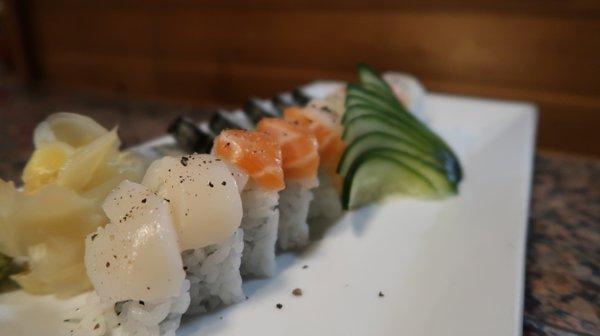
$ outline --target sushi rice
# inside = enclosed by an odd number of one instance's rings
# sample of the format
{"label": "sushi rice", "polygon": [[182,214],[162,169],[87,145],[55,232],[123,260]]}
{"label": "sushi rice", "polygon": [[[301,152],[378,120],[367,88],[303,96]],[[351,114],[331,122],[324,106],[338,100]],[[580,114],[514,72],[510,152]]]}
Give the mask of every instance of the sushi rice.
{"label": "sushi rice", "polygon": [[242,259],[241,273],[246,276],[269,277],[273,276],[276,270],[275,263],[275,244],[277,240],[280,213],[279,210],[279,195],[277,191],[264,190],[250,181],[241,195],[244,212],[241,227],[244,231],[244,248]]}
{"label": "sushi rice", "polygon": [[314,196],[310,204],[308,219],[331,218],[336,218],[340,217],[343,211],[338,190],[335,186],[330,172],[322,168],[320,168],[318,173],[319,185],[313,192]]}
{"label": "sushi rice", "polygon": [[309,243],[309,226],[307,222],[309,206],[313,197],[313,193],[310,188],[306,188],[304,184],[292,180],[286,182],[286,188],[280,192],[280,199],[279,203],[280,217],[278,235],[278,244],[281,249],[286,250],[301,248],[305,246]]}

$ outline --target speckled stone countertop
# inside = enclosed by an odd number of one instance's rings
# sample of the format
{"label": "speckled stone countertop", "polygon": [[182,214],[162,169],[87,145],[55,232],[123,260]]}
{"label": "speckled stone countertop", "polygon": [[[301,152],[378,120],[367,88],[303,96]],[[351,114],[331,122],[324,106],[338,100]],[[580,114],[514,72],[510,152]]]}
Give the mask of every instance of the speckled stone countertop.
{"label": "speckled stone countertop", "polygon": [[[562,154],[541,152],[536,157],[526,267],[526,286],[523,331],[525,335],[600,335],[600,160],[576,157]],[[125,101],[81,95],[46,92],[34,94],[26,94],[20,91],[0,87],[0,178],[18,180],[20,172],[32,150],[31,135],[36,124],[51,112],[67,110],[89,115],[104,125],[118,125],[124,146],[136,144],[163,134],[167,124],[177,116],[184,114],[198,120],[208,117],[210,111],[189,106]]]}

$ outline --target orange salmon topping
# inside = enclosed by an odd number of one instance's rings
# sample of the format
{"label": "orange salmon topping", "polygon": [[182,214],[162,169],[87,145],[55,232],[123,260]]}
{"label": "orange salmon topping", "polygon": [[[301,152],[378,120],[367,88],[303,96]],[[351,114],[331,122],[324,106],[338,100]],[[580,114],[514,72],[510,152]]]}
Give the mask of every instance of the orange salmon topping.
{"label": "orange salmon topping", "polygon": [[266,189],[275,190],[282,190],[285,186],[283,173],[281,148],[278,142],[271,136],[265,133],[255,131],[233,130],[223,130],[214,142],[214,152],[216,156],[225,160],[235,165],[241,170],[248,175],[259,185]]}
{"label": "orange salmon topping", "polygon": [[284,110],[284,119],[305,129],[312,133],[317,138],[319,145],[319,152],[322,165],[334,172],[337,166],[345,148],[345,144],[341,138],[342,129],[340,125],[335,122],[335,116],[329,113],[325,112],[313,107],[299,108],[301,107],[290,107]]}
{"label": "orange salmon topping", "polygon": [[300,127],[282,119],[270,118],[264,118],[257,124],[257,130],[264,132],[273,136],[279,143],[281,147],[284,174],[287,179],[304,180],[316,178],[319,164],[318,143],[316,138],[311,134]]}

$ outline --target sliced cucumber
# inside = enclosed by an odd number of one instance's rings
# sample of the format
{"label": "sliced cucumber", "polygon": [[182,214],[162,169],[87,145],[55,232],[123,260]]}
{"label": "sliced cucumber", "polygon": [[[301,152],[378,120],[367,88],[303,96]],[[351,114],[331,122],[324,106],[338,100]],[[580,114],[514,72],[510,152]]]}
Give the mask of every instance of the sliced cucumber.
{"label": "sliced cucumber", "polygon": [[357,66],[358,71],[359,79],[362,85],[369,89],[377,92],[381,95],[390,99],[396,99],[395,95],[389,85],[375,72],[369,67],[365,64],[362,63]]}
{"label": "sliced cucumber", "polygon": [[434,153],[440,149],[434,144],[430,143],[427,138],[423,137],[413,128],[384,115],[368,114],[355,117],[349,120],[346,124],[341,138],[347,143],[351,143],[356,139],[362,135],[374,132],[379,132],[411,141],[417,147],[423,151]]}
{"label": "sliced cucumber", "polygon": [[347,84],[345,104],[346,110],[341,121],[345,127],[342,137],[348,144],[338,166],[338,173],[344,176],[343,199],[344,208],[355,208],[392,194],[402,194],[415,197],[432,198],[443,197],[457,192],[457,186],[462,177],[462,170],[456,156],[445,142],[436,134],[409,112],[398,99],[389,85],[377,74],[363,63],[358,68],[360,84]]}
{"label": "sliced cucumber", "polygon": [[456,193],[456,186],[449,182],[442,171],[398,151],[383,149],[364,153],[355,160],[344,180],[343,195],[343,204],[346,209],[356,208],[380,199],[391,194],[400,194],[420,198],[439,198]]}
{"label": "sliced cucumber", "polygon": [[347,174],[353,162],[361,155],[372,150],[381,149],[392,149],[406,154],[434,166],[438,166],[438,169],[444,170],[445,168],[441,162],[431,153],[423,149],[409,138],[405,137],[399,137],[377,131],[361,135],[357,138],[348,146],[343,155],[338,166],[337,172],[343,176]]}
{"label": "sliced cucumber", "polygon": [[346,122],[350,119],[355,116],[355,110],[359,110],[359,114],[371,113],[385,115],[391,117],[404,124],[412,126],[415,130],[426,138],[432,138],[433,141],[439,142],[429,129],[411,114],[402,107],[395,108],[381,100],[377,100],[365,98],[365,96],[360,96],[351,93],[360,90],[357,88],[348,88],[349,92],[346,97],[346,108],[347,110],[343,117],[342,122]]}
{"label": "sliced cucumber", "polygon": [[[439,165],[444,167],[448,178],[453,183],[458,183],[462,178],[462,169],[457,158],[445,143],[440,144],[431,132],[426,133],[406,124],[387,116],[381,112],[378,114],[373,113],[355,116],[346,121],[345,128],[342,137],[345,142],[350,144],[363,135],[375,132],[387,134],[402,139],[411,143],[419,150],[424,153],[428,153],[432,157],[436,158]],[[353,110],[349,109],[346,113],[354,114]]]}
{"label": "sliced cucumber", "polygon": [[345,209],[357,208],[381,199],[387,195],[398,193],[413,196],[434,197],[437,193],[432,183],[423,175],[400,161],[388,157],[375,155],[368,153],[354,162],[351,169],[345,178],[342,196],[342,204]]}
{"label": "sliced cucumber", "polygon": [[400,111],[404,111],[404,109],[401,105],[397,99],[391,99],[385,96],[379,95],[376,92],[359,85],[348,83],[346,89],[346,105],[348,106],[356,103],[359,104],[368,104],[378,108],[384,109],[391,112],[396,113]]}

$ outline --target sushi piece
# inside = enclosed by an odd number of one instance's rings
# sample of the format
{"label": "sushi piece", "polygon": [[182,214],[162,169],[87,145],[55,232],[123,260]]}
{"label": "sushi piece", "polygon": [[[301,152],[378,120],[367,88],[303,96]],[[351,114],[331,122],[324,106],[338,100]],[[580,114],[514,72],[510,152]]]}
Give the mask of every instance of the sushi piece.
{"label": "sushi piece", "polygon": [[71,327],[73,335],[110,335],[114,332],[123,335],[174,335],[182,315],[208,311],[218,306],[239,302],[244,298],[239,270],[243,245],[243,232],[239,227],[242,215],[241,201],[236,181],[227,167],[221,160],[207,154],[196,154],[178,158],[168,157],[155,161],[147,171],[142,184],[124,181],[106,197],[103,208],[111,223],[86,237],[85,267],[95,290],[88,303],[68,320],[78,323]]}
{"label": "sushi piece", "polygon": [[171,216],[168,202],[142,185],[124,180],[107,198],[102,207],[111,223],[86,237],[85,268],[98,296],[94,307],[84,307],[85,314],[76,329],[76,335],[103,335],[114,329],[121,329],[125,335],[174,335],[182,315],[187,309],[190,303],[189,282],[186,278],[178,242],[178,236]]}
{"label": "sushi piece", "polygon": [[241,287],[241,278],[239,270],[243,245],[243,233],[240,228],[242,213],[242,206],[236,179],[222,160],[208,154],[195,154],[178,158],[166,157],[154,162],[148,169],[142,183],[170,202],[175,224],[179,235],[179,242],[186,274],[190,282],[190,305],[189,312],[194,313],[209,311],[222,304],[227,305],[241,301],[244,297]]}
{"label": "sushi piece", "polygon": [[278,246],[284,250],[300,248],[308,244],[309,240],[309,227],[306,221],[310,202],[313,197],[311,189],[318,186],[317,172],[319,164],[318,143],[314,136],[298,126],[281,119],[265,118],[257,124],[257,130],[272,135],[281,146],[282,160],[286,188],[280,192],[279,206],[280,216],[278,232]]}
{"label": "sushi piece", "polygon": [[215,140],[213,152],[217,157],[221,158],[248,177],[248,181],[242,188],[241,197],[244,211],[241,227],[244,232],[244,247],[242,258],[241,273],[248,276],[269,277],[275,274],[275,246],[278,232],[279,210],[279,191],[285,187],[282,165],[281,150],[279,144],[267,134],[255,131],[225,130]]}
{"label": "sushi piece", "polygon": [[320,159],[319,176],[319,186],[314,191],[314,198],[310,205],[309,218],[336,218],[343,212],[339,195],[343,183],[341,176],[337,174],[336,169],[346,146],[341,137],[342,131],[342,126],[336,121],[336,116],[329,111],[322,108],[308,106],[304,108],[296,107],[289,107],[284,112],[284,119],[308,131],[315,136],[318,142],[318,148]]}

